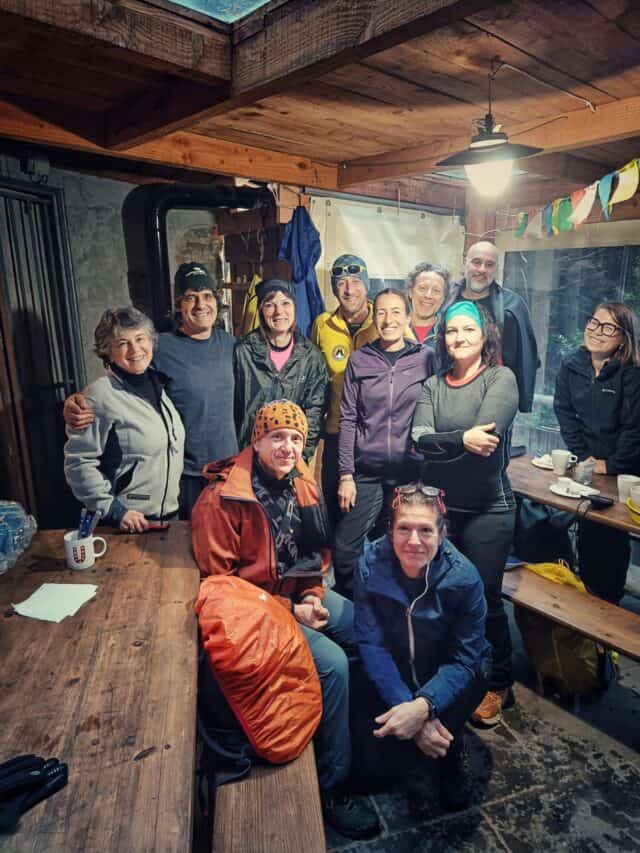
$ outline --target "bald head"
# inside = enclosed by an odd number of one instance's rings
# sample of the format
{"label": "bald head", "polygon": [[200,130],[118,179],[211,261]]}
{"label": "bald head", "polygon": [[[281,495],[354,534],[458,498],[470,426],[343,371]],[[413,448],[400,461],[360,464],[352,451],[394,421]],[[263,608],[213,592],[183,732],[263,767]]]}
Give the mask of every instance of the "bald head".
{"label": "bald head", "polygon": [[487,241],[480,241],[469,248],[465,261],[465,277],[466,285],[464,294],[467,298],[476,299],[484,298],[487,294],[490,285],[494,279],[497,272],[498,260],[498,253],[495,245]]}

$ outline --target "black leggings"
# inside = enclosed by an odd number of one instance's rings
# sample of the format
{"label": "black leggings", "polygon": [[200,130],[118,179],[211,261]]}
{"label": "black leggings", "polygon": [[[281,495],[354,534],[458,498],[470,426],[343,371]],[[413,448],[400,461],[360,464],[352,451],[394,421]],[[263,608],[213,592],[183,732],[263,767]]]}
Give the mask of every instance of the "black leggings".
{"label": "black leggings", "polygon": [[578,557],[580,577],[591,593],[612,603],[618,604],[623,595],[630,556],[630,544],[628,534],[624,531],[585,519],[578,522]]}
{"label": "black leggings", "polygon": [[504,609],[501,592],[505,563],[512,544],[515,524],[515,510],[493,513],[475,513],[450,510],[448,515],[449,537],[453,543],[476,567],[483,581],[487,607],[486,637],[492,648],[492,663],[489,690],[503,690],[511,686],[513,682],[511,654],[512,648],[507,616]]}

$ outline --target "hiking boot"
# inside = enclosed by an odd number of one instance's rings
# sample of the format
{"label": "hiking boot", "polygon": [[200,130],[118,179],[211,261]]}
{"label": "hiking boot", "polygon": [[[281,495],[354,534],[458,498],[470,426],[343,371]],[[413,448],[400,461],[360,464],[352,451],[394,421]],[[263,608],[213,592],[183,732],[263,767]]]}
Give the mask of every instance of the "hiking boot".
{"label": "hiking boot", "polygon": [[489,728],[498,724],[502,718],[502,709],[510,707],[514,704],[514,698],[511,689],[508,688],[500,691],[488,691],[479,705],[472,714],[471,719],[471,724],[481,727]]}
{"label": "hiking boot", "polygon": [[363,839],[372,837],[380,833],[380,824],[376,813],[365,797],[354,795],[341,788],[321,792],[322,806],[325,821],[337,832],[350,839]]}
{"label": "hiking boot", "polygon": [[468,808],[472,798],[474,781],[470,756],[465,744],[463,736],[461,734],[452,744],[446,756],[439,761],[440,798],[443,809],[447,811],[459,811]]}

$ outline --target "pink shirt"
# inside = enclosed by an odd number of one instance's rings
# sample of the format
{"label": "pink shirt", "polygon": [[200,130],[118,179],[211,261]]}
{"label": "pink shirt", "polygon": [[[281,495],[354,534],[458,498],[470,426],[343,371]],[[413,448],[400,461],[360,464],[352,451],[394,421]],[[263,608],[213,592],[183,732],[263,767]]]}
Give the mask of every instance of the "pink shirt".
{"label": "pink shirt", "polygon": [[294,346],[294,337],[292,336],[289,345],[283,349],[275,349],[270,346],[270,357],[277,371],[280,371],[284,366],[290,357]]}

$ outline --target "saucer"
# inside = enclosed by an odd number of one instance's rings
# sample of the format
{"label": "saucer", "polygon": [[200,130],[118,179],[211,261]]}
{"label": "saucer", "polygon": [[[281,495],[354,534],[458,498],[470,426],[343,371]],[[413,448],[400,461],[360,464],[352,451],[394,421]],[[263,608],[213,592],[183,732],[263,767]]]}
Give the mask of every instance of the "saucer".
{"label": "saucer", "polygon": [[575,486],[580,488],[580,494],[574,494],[567,491],[565,487],[556,483],[554,483],[549,486],[550,491],[556,495],[571,499],[580,500],[600,493],[599,490],[593,488],[585,485],[576,483]]}
{"label": "saucer", "polygon": [[542,457],[535,457],[531,459],[531,464],[535,467],[545,470],[553,470],[553,464],[549,461],[548,463],[543,455]]}

